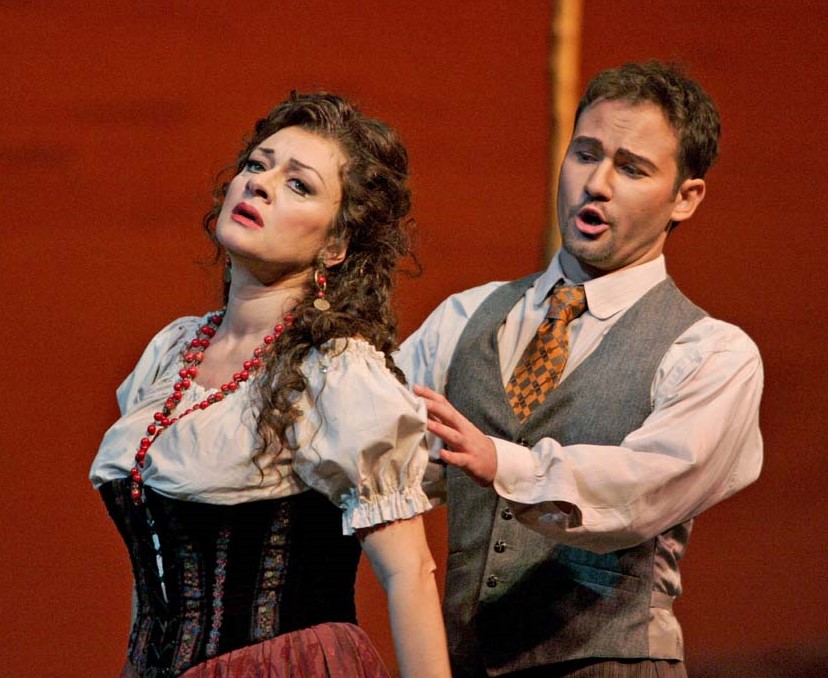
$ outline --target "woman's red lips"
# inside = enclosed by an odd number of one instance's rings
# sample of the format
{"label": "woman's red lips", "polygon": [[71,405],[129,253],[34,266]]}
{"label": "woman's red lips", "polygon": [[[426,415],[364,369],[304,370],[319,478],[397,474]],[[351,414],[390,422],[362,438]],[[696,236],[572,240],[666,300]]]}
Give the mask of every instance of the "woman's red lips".
{"label": "woman's red lips", "polygon": [[233,209],[231,213],[233,219],[241,224],[249,227],[254,225],[259,228],[263,228],[263,220],[259,212],[252,206],[244,202],[239,202]]}

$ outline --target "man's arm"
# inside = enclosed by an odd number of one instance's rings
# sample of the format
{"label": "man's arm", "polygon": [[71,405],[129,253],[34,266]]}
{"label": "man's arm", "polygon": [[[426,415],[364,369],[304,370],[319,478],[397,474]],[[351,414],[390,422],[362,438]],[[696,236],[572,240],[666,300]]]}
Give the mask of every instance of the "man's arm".
{"label": "man's arm", "polygon": [[660,371],[654,386],[654,410],[639,429],[629,434],[619,446],[585,445],[563,445],[547,437],[531,448],[485,436],[440,396],[416,390],[426,401],[431,418],[430,431],[444,439],[450,449],[441,452],[442,459],[465,470],[481,484],[493,484],[499,494],[513,503],[516,515],[531,528],[551,534],[564,543],[601,552],[632,546],[692,517],[755,480],[761,467],[762,443],[758,425],[758,409],[762,386],[762,367],[757,348],[743,332],[728,324],[716,322],[715,331],[697,339],[692,328],[676,345],[666,370]]}

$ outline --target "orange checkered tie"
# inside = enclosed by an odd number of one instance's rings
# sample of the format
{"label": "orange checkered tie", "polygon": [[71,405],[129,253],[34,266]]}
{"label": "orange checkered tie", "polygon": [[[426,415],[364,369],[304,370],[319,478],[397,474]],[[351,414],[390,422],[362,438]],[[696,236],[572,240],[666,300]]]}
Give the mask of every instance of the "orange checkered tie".
{"label": "orange checkered tie", "polygon": [[586,310],[586,299],[583,285],[569,286],[561,284],[555,287],[549,301],[549,309],[534,338],[528,345],[506,387],[511,406],[522,423],[526,421],[533,409],[544,401],[547,393],[557,386],[567,360],[569,351],[567,333],[567,325]]}

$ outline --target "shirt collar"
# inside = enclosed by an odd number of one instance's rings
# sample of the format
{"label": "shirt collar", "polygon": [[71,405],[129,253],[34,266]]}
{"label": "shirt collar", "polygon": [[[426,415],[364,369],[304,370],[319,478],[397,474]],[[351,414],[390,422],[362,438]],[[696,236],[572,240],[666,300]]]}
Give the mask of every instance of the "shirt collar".
{"label": "shirt collar", "polygon": [[[661,255],[654,260],[620,271],[589,280],[584,283],[589,313],[600,319],[606,319],[630,307],[649,290],[667,277],[665,258]],[[562,279],[568,284],[575,284],[564,276],[559,260],[560,250],[553,258],[546,270],[538,277],[533,286],[533,302],[538,307],[546,304],[546,300],[554,285]]]}

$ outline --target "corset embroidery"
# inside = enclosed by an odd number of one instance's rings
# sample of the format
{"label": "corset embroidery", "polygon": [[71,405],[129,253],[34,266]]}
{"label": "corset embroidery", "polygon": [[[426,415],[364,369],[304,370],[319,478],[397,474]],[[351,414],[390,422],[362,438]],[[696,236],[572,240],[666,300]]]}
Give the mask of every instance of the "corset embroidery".
{"label": "corset embroidery", "polygon": [[227,556],[231,532],[230,527],[223,527],[217,538],[216,561],[213,589],[212,604],[212,623],[206,650],[206,657],[214,657],[218,649],[224,608],[223,598],[227,564]]}
{"label": "corset embroidery", "polygon": [[272,637],[279,625],[278,612],[279,594],[283,584],[286,571],[286,550],[288,538],[287,533],[289,522],[289,507],[287,503],[281,503],[274,518],[271,522],[270,531],[262,553],[260,569],[261,576],[257,585],[257,591],[252,611],[252,632],[253,638],[260,640]]}

